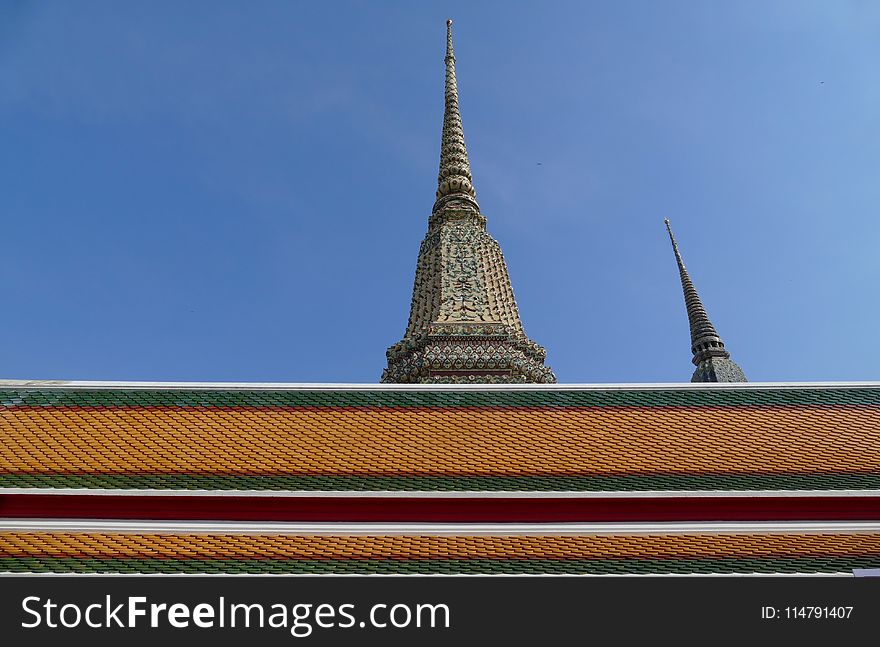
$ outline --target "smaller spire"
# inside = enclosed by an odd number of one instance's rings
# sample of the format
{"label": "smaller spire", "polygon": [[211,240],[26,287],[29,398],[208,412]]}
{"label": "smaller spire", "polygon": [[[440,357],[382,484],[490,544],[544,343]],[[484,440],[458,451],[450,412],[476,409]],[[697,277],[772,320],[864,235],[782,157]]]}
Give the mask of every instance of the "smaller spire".
{"label": "smaller spire", "polygon": [[689,323],[691,338],[692,362],[697,368],[692,378],[691,382],[743,382],[747,381],[741,368],[730,359],[730,354],[725,348],[724,344],[710,320],[703,304],[687,271],[671,227],[669,219],[664,219],[679,271]]}
{"label": "smaller spire", "polygon": [[446,56],[444,60],[451,58],[454,59],[454,53],[452,33],[452,28],[453,20],[448,18],[446,22],[447,28],[447,43]]}
{"label": "smaller spire", "polygon": [[447,43],[445,59],[445,108],[442,135],[440,165],[438,179],[438,189],[436,195],[435,210],[449,199],[453,197],[461,198],[478,208],[464,136],[459,104],[452,31],[452,21],[450,18],[447,22]]}

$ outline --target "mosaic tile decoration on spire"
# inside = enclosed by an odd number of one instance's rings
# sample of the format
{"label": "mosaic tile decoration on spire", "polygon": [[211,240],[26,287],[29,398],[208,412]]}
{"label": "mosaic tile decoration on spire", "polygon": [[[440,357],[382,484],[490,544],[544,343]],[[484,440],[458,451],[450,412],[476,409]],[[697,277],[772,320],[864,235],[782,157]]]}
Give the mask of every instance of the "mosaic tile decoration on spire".
{"label": "mosaic tile decoration on spire", "polygon": [[747,382],[746,376],[740,366],[732,360],[730,355],[710,319],[686,268],[668,219],[664,220],[673,249],[680,276],[689,324],[691,340],[692,362],[696,367],[690,382]]}
{"label": "mosaic tile decoration on spire", "polygon": [[445,106],[437,193],[426,236],[420,247],[409,320],[404,338],[387,350],[388,365],[381,378],[382,383],[553,383],[557,380],[550,368],[544,366],[546,351],[527,337],[521,322],[505,262],[499,244],[486,232],[486,221],[477,202],[464,136],[460,112],[452,35],[452,20],[447,22]]}

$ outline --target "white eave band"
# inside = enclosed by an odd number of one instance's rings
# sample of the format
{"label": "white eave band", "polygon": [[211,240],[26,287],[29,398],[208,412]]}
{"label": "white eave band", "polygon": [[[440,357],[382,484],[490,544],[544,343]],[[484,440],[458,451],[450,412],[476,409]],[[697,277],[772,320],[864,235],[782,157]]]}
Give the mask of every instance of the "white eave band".
{"label": "white eave band", "polygon": [[316,491],[303,490],[291,491],[269,490],[193,490],[171,489],[129,489],[0,487],[0,495],[62,495],[117,496],[186,496],[306,498],[426,498],[449,499],[555,499],[588,498],[600,499],[611,498],[757,498],[780,497],[805,498],[828,497],[880,497],[880,490],[691,490],[609,491],[463,491],[421,490],[369,491],[365,490],[347,491]]}
{"label": "white eave band", "polygon": [[382,536],[549,536],[663,534],[763,534],[880,533],[880,522],[661,522],[625,523],[350,523],[171,521],[80,519],[18,519],[0,518],[0,531],[13,532],[84,532],[177,534],[182,533],[205,534],[263,534],[348,536],[353,535]]}

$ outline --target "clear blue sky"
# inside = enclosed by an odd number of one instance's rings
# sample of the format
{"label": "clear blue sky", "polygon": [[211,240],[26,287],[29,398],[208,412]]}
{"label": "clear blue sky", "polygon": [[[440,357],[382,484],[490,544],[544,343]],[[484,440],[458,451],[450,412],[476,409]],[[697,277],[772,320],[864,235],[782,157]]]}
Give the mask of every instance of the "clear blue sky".
{"label": "clear blue sky", "polygon": [[6,2],[0,3],[0,273],[2,277],[0,377],[44,379],[377,382],[385,363],[384,353],[405,331],[417,253],[433,201],[439,152],[446,17],[454,19],[463,120],[480,204],[504,252],[527,333],[546,349],[560,382],[688,381],[692,371],[687,325],[675,263],[661,220],[670,217],[695,284],[732,355],[752,380],[880,380],[880,5],[870,1],[510,2]]}

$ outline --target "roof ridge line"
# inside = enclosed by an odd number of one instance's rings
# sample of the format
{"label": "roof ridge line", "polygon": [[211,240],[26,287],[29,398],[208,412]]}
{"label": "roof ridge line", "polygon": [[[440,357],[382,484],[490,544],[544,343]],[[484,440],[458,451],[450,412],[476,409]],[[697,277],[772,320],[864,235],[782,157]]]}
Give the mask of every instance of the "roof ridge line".
{"label": "roof ridge line", "polygon": [[237,382],[120,381],[56,380],[0,380],[0,389],[18,388],[37,389],[125,389],[142,390],[153,389],[184,390],[224,390],[271,391],[276,390],[397,391],[576,391],[663,390],[740,390],[865,388],[880,387],[880,381],[832,381],[717,383],[679,383],[675,382],[647,383],[580,383],[558,384],[444,384],[336,383]]}

